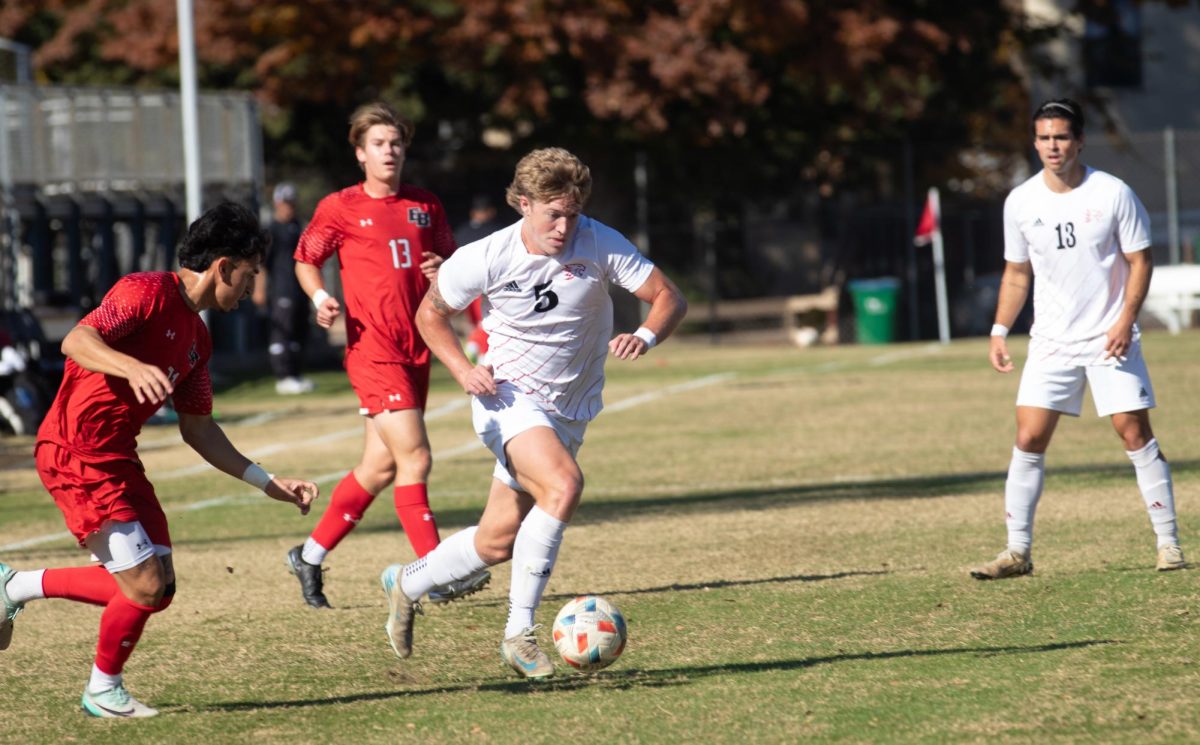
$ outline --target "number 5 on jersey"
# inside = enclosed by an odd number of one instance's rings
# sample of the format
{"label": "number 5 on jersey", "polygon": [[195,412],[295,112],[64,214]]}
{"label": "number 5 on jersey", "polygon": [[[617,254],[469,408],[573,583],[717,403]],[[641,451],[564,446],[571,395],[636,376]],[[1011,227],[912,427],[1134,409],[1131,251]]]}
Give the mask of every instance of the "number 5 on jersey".
{"label": "number 5 on jersey", "polygon": [[545,313],[557,306],[560,301],[556,293],[548,289],[552,283],[548,282],[534,286],[533,291],[536,298],[534,308],[535,312]]}
{"label": "number 5 on jersey", "polygon": [[389,243],[392,255],[394,267],[398,269],[410,268],[412,264],[410,246],[409,240],[404,238],[390,240]]}

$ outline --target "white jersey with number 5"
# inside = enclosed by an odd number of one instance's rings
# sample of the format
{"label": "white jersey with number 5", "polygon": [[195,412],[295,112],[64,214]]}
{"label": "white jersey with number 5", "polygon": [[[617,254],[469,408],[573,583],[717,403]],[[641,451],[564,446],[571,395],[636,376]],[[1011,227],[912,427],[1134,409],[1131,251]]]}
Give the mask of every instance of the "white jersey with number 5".
{"label": "white jersey with number 5", "polygon": [[[1088,167],[1079,186],[1066,193],[1055,193],[1046,186],[1042,170],[1011,191],[1004,206],[1005,260],[1013,263],[1031,262],[1034,276],[1034,322],[1031,330],[1030,359],[1068,367],[1097,364],[1117,364],[1117,359],[1103,360],[1108,330],[1115,324],[1123,308],[1129,268],[1121,254],[1144,250],[1151,244],[1149,222],[1145,208],[1127,184],[1111,175]],[[1134,338],[1140,337],[1135,323]]]}
{"label": "white jersey with number 5", "polygon": [[632,292],[642,287],[654,265],[618,232],[586,216],[580,216],[572,241],[558,257],[529,254],[520,237],[522,221],[461,248],[438,269],[438,289],[448,306],[461,310],[482,295],[483,327],[489,334],[488,360],[497,381],[507,381],[567,419],[589,421],[601,411],[605,361],[614,321],[609,286],[613,283]]}

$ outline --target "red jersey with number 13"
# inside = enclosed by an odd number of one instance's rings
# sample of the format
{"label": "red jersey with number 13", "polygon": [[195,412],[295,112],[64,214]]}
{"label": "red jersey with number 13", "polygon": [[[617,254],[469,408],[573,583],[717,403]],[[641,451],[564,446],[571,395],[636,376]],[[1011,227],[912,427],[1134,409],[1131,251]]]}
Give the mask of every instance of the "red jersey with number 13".
{"label": "red jersey with number 13", "polygon": [[[178,413],[209,415],[212,410],[212,388],[207,366],[212,350],[211,338],[198,312],[192,310],[182,296],[179,276],[170,272],[133,273],[120,279],[97,306],[78,323],[95,328],[110,347],[160,369],[173,383],[172,403]],[[89,461],[136,460],[136,438],[144,424],[161,406],[150,401],[139,403],[127,379],[89,371],[68,358],[61,387],[37,434],[37,442],[52,442]]]}
{"label": "red jersey with number 13", "polygon": [[294,253],[295,260],[320,267],[335,252],[340,262],[348,351],[364,354],[369,361],[420,365],[429,364],[430,353],[414,324],[415,313],[430,284],[420,269],[424,251],[434,252],[446,259],[456,248],[440,199],[428,191],[402,184],[396,195],[372,199],[359,184],[328,195],[319,204]]}

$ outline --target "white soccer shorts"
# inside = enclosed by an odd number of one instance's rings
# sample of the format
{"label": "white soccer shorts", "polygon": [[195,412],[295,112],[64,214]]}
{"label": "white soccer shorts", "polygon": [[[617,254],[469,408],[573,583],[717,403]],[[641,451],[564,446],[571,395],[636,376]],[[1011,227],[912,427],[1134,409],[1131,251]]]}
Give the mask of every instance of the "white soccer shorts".
{"label": "white soccer shorts", "polygon": [[498,459],[493,473],[494,477],[511,488],[521,491],[526,491],[510,473],[504,448],[505,444],[518,435],[534,427],[543,426],[552,429],[567,450],[575,457],[582,444],[588,422],[565,419],[550,411],[512,384],[502,380],[497,383],[497,396],[475,396],[472,400],[473,427],[483,443]]}
{"label": "white soccer shorts", "polygon": [[1139,342],[1134,342],[1123,360],[1116,364],[1055,368],[1052,362],[1028,361],[1023,370],[1017,398],[1017,406],[1035,407],[1056,411],[1073,416],[1080,416],[1085,386],[1090,387],[1098,417],[1106,417],[1114,414],[1154,408],[1156,404],[1149,375]]}

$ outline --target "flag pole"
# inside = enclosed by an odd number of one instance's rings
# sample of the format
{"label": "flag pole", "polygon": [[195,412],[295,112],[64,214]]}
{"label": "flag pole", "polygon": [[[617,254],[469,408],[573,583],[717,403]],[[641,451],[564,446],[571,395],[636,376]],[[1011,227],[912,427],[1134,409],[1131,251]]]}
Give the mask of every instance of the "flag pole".
{"label": "flag pole", "polygon": [[941,226],[940,195],[937,187],[931,187],[928,194],[928,198],[933,210],[935,227],[931,237],[932,249],[932,256],[934,263],[936,296],[938,320],[939,339],[942,344],[949,344],[950,338],[948,304],[945,275],[944,247]]}

